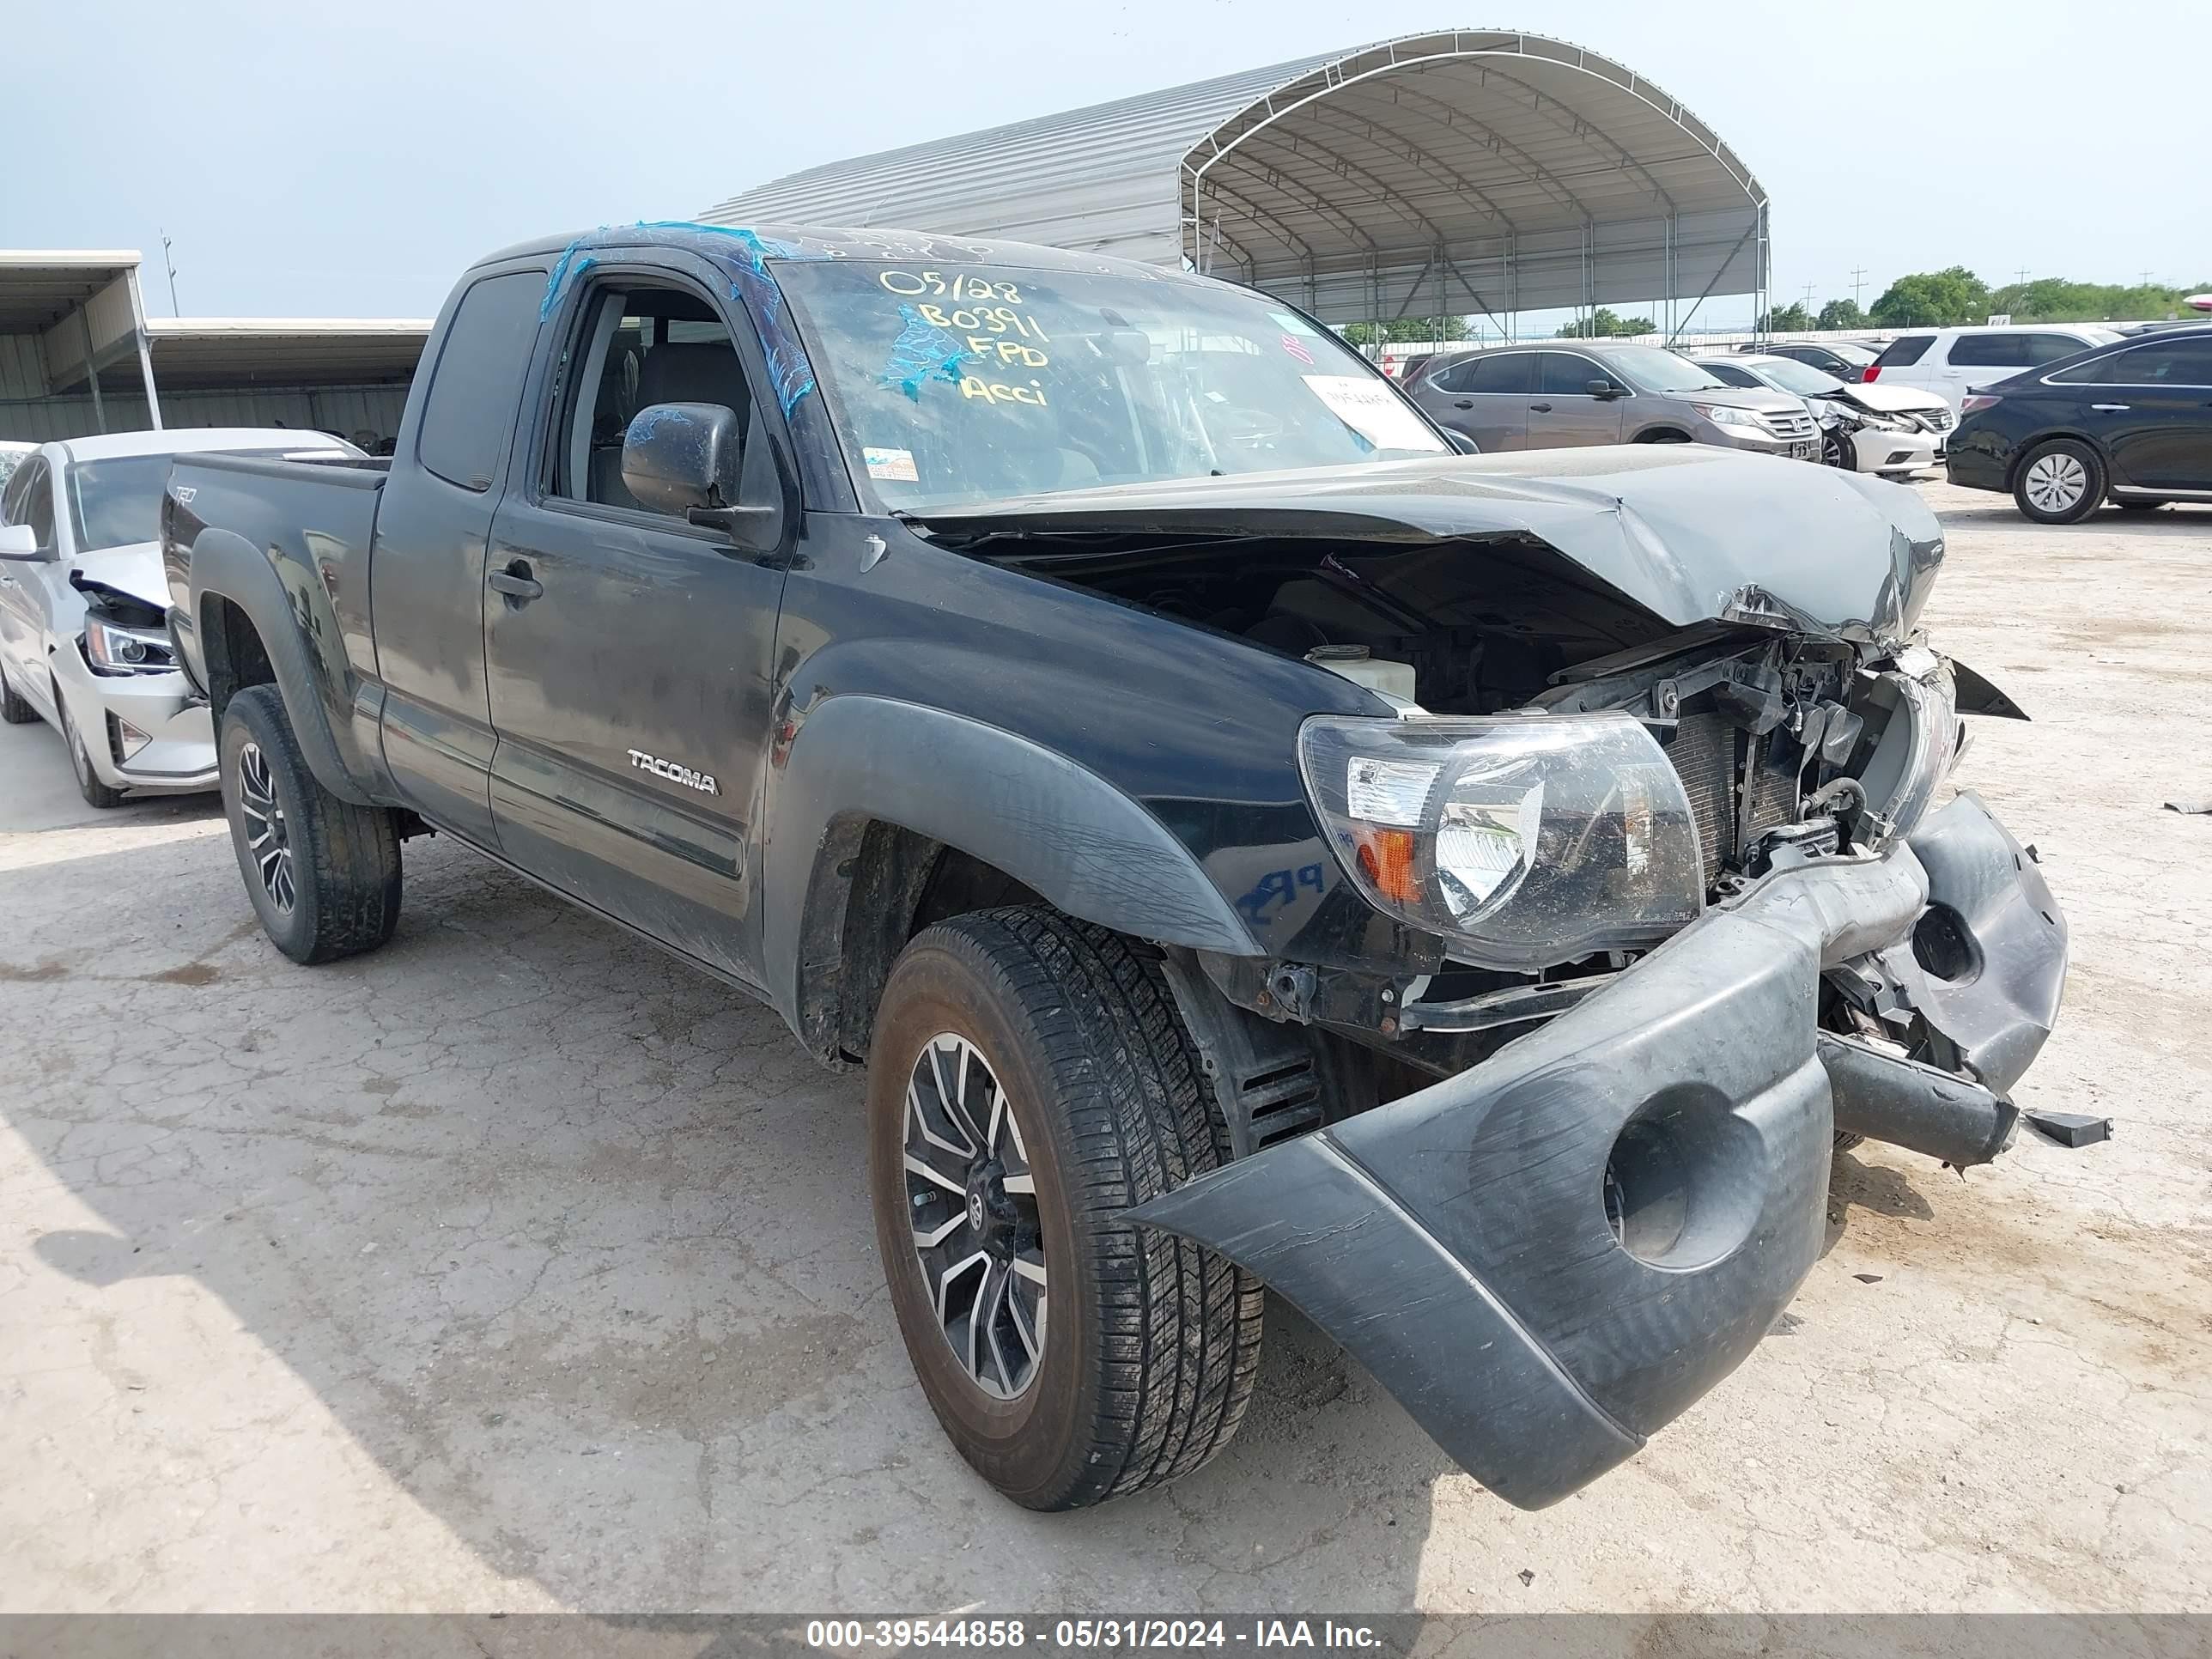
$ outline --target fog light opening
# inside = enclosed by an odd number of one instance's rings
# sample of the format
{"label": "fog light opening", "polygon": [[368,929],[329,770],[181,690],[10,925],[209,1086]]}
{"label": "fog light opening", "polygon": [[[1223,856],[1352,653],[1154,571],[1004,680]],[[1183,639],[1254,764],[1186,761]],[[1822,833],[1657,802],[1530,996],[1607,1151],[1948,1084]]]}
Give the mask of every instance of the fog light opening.
{"label": "fog light opening", "polygon": [[1684,1089],[1653,1097],[1623,1127],[1611,1151],[1602,1176],[1602,1202],[1607,1225],[1620,1247],[1647,1265],[1672,1270],[1708,1266],[1739,1247],[1756,1221],[1764,1169],[1757,1133],[1716,1094]]}
{"label": "fog light opening", "polygon": [[1923,913],[1911,934],[1914,957],[1922,969],[1937,979],[1953,982],[1969,981],[1978,975],[1981,963],[1978,950],[1960,913],[1948,905],[1932,904]]}

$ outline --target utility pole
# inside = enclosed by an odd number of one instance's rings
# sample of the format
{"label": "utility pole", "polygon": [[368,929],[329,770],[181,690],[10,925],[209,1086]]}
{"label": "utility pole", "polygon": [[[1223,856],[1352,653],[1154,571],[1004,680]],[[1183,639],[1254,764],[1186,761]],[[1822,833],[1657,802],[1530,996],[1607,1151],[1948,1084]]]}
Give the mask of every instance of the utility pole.
{"label": "utility pole", "polygon": [[1853,297],[1855,307],[1859,306],[1861,294],[1864,285],[1865,270],[1863,266],[1854,267],[1851,273]]}
{"label": "utility pole", "polygon": [[173,318],[181,315],[178,305],[175,283],[176,270],[170,255],[172,243],[165,230],[157,227],[164,255],[164,262],[172,302]]}
{"label": "utility pole", "polygon": [[2016,282],[2024,286],[2028,279],[2028,272],[2027,268],[2016,268]]}

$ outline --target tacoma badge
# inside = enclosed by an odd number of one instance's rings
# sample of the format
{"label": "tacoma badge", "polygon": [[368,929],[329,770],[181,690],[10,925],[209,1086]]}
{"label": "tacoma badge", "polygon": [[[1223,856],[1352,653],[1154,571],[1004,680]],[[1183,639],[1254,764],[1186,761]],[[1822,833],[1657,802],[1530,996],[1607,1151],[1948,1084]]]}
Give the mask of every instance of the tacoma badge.
{"label": "tacoma badge", "polygon": [[627,752],[634,767],[709,795],[719,794],[719,789],[714,777],[676,763],[662,759],[633,748]]}

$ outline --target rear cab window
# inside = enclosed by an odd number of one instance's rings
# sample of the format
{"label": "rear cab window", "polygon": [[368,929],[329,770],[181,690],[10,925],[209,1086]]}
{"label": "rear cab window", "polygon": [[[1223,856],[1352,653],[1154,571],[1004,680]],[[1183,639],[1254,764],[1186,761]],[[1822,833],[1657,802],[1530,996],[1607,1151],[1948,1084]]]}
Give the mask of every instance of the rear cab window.
{"label": "rear cab window", "polygon": [[515,422],[525,375],[533,350],[547,277],[541,270],[481,277],[468,289],[453,313],[428,390],[416,439],[416,459],[424,469],[461,489],[480,493],[491,487]]}

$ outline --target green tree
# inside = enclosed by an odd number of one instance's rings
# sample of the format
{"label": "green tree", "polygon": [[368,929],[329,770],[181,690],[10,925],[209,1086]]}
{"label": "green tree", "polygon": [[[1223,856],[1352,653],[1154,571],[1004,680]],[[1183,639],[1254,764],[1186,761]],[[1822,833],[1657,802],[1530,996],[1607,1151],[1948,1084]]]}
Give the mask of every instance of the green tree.
{"label": "green tree", "polygon": [[1868,325],[1866,315],[1856,300],[1838,298],[1825,302],[1818,313],[1814,326],[1821,331],[1849,330],[1863,328]]}
{"label": "green tree", "polygon": [[1607,307],[1595,308],[1589,318],[1565,325],[1558,330],[1556,337],[1567,338],[1608,337],[1640,335],[1656,332],[1656,325],[1649,317],[1620,317]]}
{"label": "green tree", "polygon": [[1760,320],[1761,331],[1771,332],[1792,332],[1810,331],[1814,325],[1811,317],[1802,304],[1794,303],[1778,308],[1771,307]]}
{"label": "green tree", "polygon": [[1871,322],[1879,326],[1947,326],[1981,321],[1993,310],[1989,289],[1973,272],[1962,266],[1953,266],[1939,271],[1901,276],[1875,301],[1870,311]]}
{"label": "green tree", "polygon": [[2045,277],[1999,288],[1990,297],[1990,312],[2011,314],[2017,322],[2044,322],[2154,319],[2190,315],[2181,302],[2187,295],[2203,289],[2151,284],[2105,284],[2074,282],[2064,278]]}
{"label": "green tree", "polygon": [[[1453,316],[1442,318],[1429,317],[1395,319],[1383,325],[1383,338],[1387,343],[1401,343],[1462,341],[1470,337],[1466,318]],[[1364,346],[1375,343],[1376,326],[1371,321],[1352,324],[1342,330],[1343,337],[1354,345]]]}

